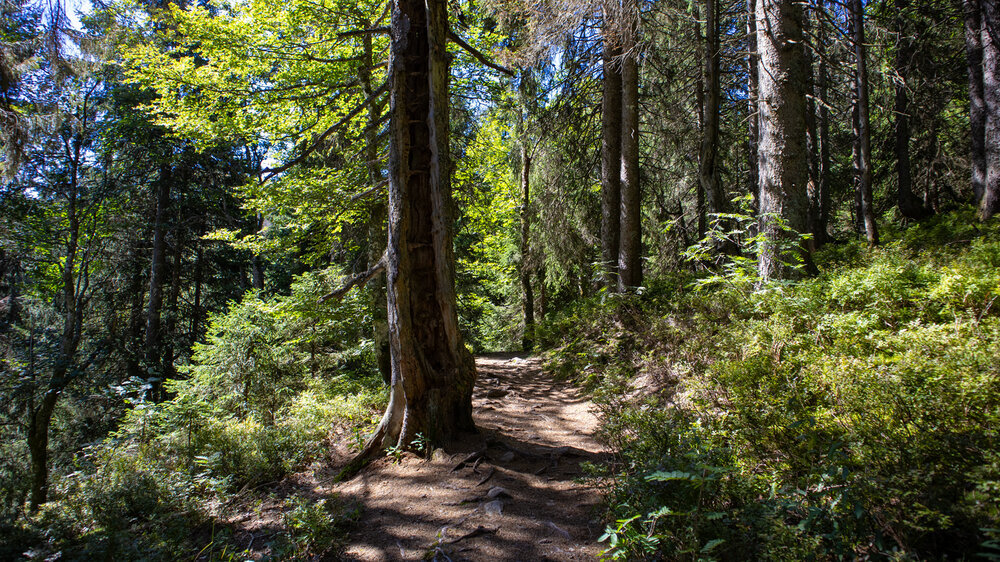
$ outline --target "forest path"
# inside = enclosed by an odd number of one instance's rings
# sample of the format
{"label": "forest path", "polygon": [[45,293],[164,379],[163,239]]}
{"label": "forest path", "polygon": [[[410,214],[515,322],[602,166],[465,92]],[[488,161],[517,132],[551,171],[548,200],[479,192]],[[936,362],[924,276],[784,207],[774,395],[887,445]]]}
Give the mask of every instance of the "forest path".
{"label": "forest path", "polygon": [[[494,354],[477,358],[478,379],[473,398],[475,421],[481,432],[438,452],[429,461],[409,456],[380,459],[351,480],[332,488],[344,500],[360,505],[363,511],[343,550],[332,559],[362,561],[418,560],[423,559],[485,561],[562,561],[595,560],[601,549],[597,539],[604,530],[596,510],[602,500],[597,489],[575,481],[583,475],[580,462],[599,462],[607,453],[594,437],[598,424],[592,403],[575,386],[557,381],[542,371],[540,358],[514,354]],[[462,460],[482,450],[484,454],[456,469]]]}

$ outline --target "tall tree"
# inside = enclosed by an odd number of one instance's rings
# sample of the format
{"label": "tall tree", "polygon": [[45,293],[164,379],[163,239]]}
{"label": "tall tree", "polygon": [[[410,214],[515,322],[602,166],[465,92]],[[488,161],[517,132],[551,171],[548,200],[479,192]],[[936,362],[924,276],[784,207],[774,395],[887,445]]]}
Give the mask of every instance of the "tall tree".
{"label": "tall tree", "polygon": [[532,260],[530,240],[530,222],[532,150],[527,128],[526,114],[532,114],[535,93],[534,80],[531,68],[521,70],[518,86],[518,140],[521,164],[520,177],[521,192],[520,219],[521,224],[520,241],[520,269],[519,273],[523,298],[522,304],[524,329],[522,336],[522,350],[529,351],[534,348],[534,338],[535,326],[534,311],[535,305],[531,279],[532,273]]}
{"label": "tall tree", "polygon": [[704,7],[705,31],[704,86],[703,122],[699,164],[699,179],[704,195],[706,211],[714,214],[723,213],[726,209],[726,202],[719,175],[719,150],[721,91],[720,71],[721,55],[719,36],[718,9],[716,0],[705,0]]}
{"label": "tall tree", "polygon": [[848,9],[852,22],[856,68],[854,85],[856,98],[857,118],[855,124],[855,134],[858,149],[857,186],[860,197],[864,229],[869,244],[878,246],[879,240],[873,207],[872,182],[871,143],[869,105],[869,85],[867,65],[867,50],[865,42],[865,27],[864,7],[861,0],[849,0]]}
{"label": "tall tree", "polygon": [[463,430],[473,430],[471,395],[476,376],[474,360],[464,346],[457,322],[451,225],[451,190],[449,172],[449,58],[446,47],[449,30],[446,0],[395,0],[392,5],[390,82],[391,118],[390,126],[389,241],[387,260],[389,319],[392,366],[392,387],[386,412],[358,459],[362,460],[386,446],[409,446],[420,433],[432,444],[446,440]]}
{"label": "tall tree", "polygon": [[896,75],[894,109],[895,158],[897,177],[897,206],[903,216],[910,219],[920,219],[926,215],[922,202],[913,192],[909,144],[911,135],[908,85],[909,70],[913,53],[912,40],[909,35],[906,13],[909,7],[909,0],[894,0],[895,11],[894,24],[897,40],[894,64]]}
{"label": "tall tree", "polygon": [[641,234],[641,196],[639,170],[639,65],[638,40],[640,11],[637,0],[624,0],[622,17],[622,96],[621,191],[620,245],[618,260],[619,290],[624,291],[638,287],[642,284]]}
{"label": "tall tree", "polygon": [[987,220],[1000,211],[1000,7],[995,0],[981,0],[982,31],[981,35],[983,66],[983,89],[985,105],[985,119],[983,140],[985,145],[985,179],[982,198],[979,209],[980,220]]}
{"label": "tall tree", "polygon": [[617,2],[610,0],[605,0],[602,5],[603,17],[603,50],[602,54],[603,70],[602,124],[601,137],[601,218],[602,270],[604,274],[604,284],[611,290],[616,290],[618,285],[618,255],[620,243],[622,108],[622,76],[620,39],[616,29],[619,24]]}
{"label": "tall tree", "polygon": [[168,228],[167,219],[170,203],[170,195],[173,173],[169,162],[162,162],[159,167],[159,175],[155,183],[155,212],[153,228],[152,254],[150,268],[144,342],[146,377],[148,387],[147,399],[159,402],[162,398],[162,386],[164,375],[161,362],[162,354],[161,312],[163,300],[163,290],[167,275],[166,259],[167,247],[166,239]]}
{"label": "tall tree", "polygon": [[806,188],[808,180],[805,115],[805,58],[803,44],[802,20],[803,16],[801,5],[793,0],[757,0],[756,11],[759,93],[758,105],[760,133],[758,150],[760,231],[764,238],[759,247],[758,262],[759,273],[762,279],[790,277],[794,271],[786,262],[785,247],[790,243],[798,247],[793,251],[808,260],[808,250],[791,237],[805,231],[808,211]]}
{"label": "tall tree", "polygon": [[963,0],[964,23],[966,56],[968,71],[970,110],[970,157],[973,200],[977,206],[981,203],[985,189],[986,177],[986,153],[985,142],[986,104],[984,88],[983,61],[983,40],[984,32],[982,8],[982,0]]}

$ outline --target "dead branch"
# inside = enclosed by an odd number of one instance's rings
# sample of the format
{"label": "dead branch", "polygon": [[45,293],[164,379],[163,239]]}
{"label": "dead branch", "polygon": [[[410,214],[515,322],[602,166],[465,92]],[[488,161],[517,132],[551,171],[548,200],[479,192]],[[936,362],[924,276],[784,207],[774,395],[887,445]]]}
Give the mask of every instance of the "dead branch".
{"label": "dead branch", "polygon": [[517,74],[511,69],[497,64],[493,62],[485,55],[470,45],[453,32],[449,30],[448,35],[450,40],[473,56],[478,61],[488,67],[513,77]]}
{"label": "dead branch", "polygon": [[383,253],[382,257],[371,267],[367,270],[353,276],[343,285],[339,288],[321,297],[318,302],[322,303],[332,299],[340,300],[348,291],[357,286],[365,284],[385,269],[388,260],[387,253]]}

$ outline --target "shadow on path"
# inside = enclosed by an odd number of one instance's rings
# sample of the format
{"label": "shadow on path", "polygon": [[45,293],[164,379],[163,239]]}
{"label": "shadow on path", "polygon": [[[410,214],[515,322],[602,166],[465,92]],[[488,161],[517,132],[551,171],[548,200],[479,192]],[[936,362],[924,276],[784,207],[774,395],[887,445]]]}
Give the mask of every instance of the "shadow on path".
{"label": "shadow on path", "polygon": [[363,507],[362,515],[344,550],[330,560],[382,561],[431,559],[436,553],[439,560],[506,561],[567,561],[596,559],[601,549],[596,540],[603,530],[597,511],[601,501],[598,491],[579,480],[584,474],[579,464],[604,462],[605,452],[592,436],[598,425],[589,401],[571,385],[557,382],[542,372],[538,358],[512,354],[496,354],[477,358],[479,377],[474,394],[475,418],[481,434],[469,436],[427,460],[407,456],[397,461],[382,458],[349,482],[336,486],[333,491]]}

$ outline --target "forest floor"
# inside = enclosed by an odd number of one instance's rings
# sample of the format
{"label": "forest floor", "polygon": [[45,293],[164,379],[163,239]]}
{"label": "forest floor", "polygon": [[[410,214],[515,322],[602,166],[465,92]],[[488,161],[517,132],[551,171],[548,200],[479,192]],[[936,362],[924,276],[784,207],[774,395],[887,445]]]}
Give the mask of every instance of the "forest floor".
{"label": "forest floor", "polygon": [[469,436],[445,450],[435,451],[430,460],[408,455],[382,458],[350,480],[322,490],[360,509],[359,518],[341,549],[324,557],[329,560],[376,561],[433,559],[483,561],[557,561],[596,560],[601,548],[597,541],[603,530],[599,512],[600,492],[583,481],[582,462],[601,462],[607,453],[594,437],[598,424],[592,403],[573,385],[556,381],[542,370],[540,358],[511,354],[495,354],[477,358],[478,379],[474,394],[475,421],[481,433]]}

